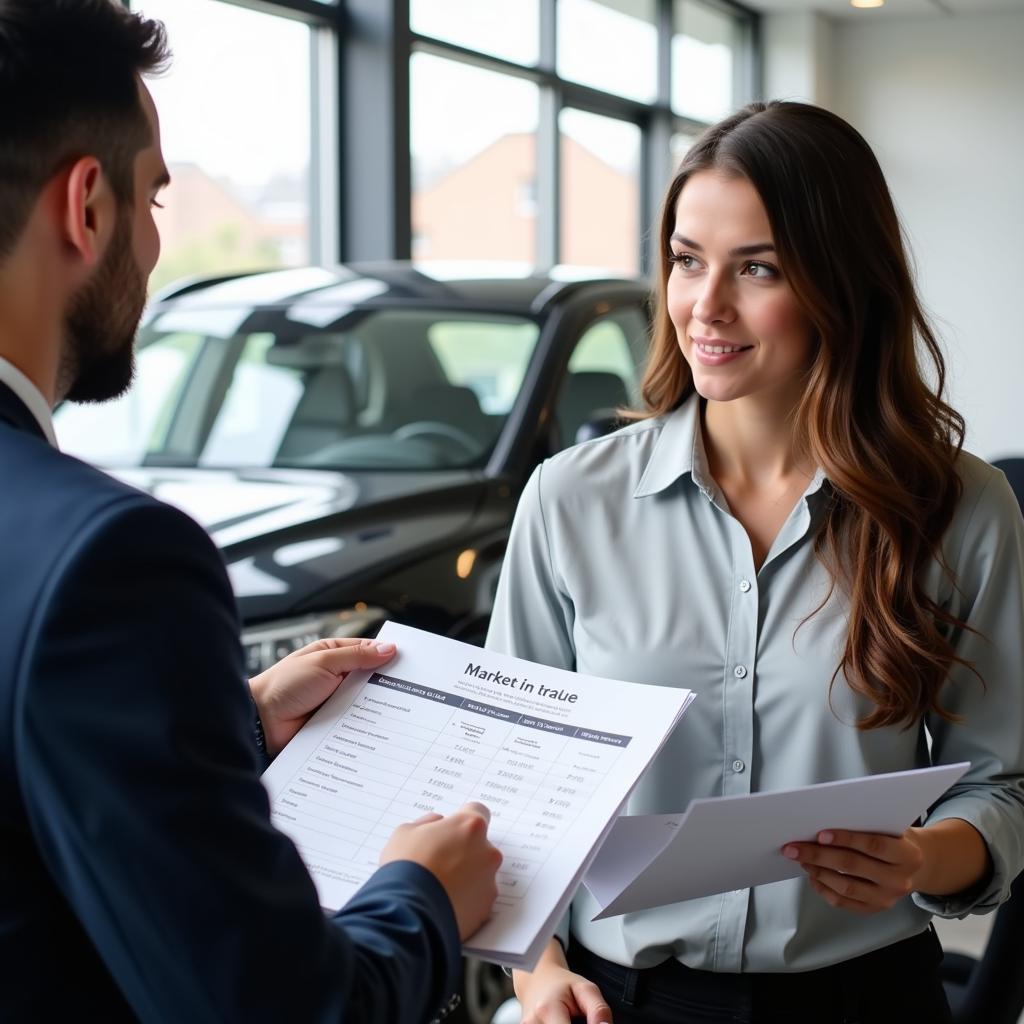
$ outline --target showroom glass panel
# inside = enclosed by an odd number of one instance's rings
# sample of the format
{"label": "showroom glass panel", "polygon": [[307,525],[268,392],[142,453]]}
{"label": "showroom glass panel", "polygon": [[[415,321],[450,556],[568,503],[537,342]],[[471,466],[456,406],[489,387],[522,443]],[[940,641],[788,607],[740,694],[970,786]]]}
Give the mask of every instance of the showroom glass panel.
{"label": "showroom glass panel", "polygon": [[151,282],[154,290],[184,276],[299,265],[310,261],[311,69],[311,28],[297,20],[250,11],[218,0],[135,0],[132,7],[165,23],[174,57],[169,72],[148,82],[160,115],[163,148],[173,182],[158,198],[165,208],[154,213],[162,238],[162,255]]}
{"label": "showroom glass panel", "polygon": [[539,51],[539,0],[466,0],[410,0],[410,24],[414,32],[523,64],[536,64]]}
{"label": "showroom glass panel", "polygon": [[527,264],[536,262],[536,136],[538,121],[538,88],[531,82],[422,53],[415,53],[410,63],[411,111],[413,259],[425,260],[461,260],[488,259]]}
{"label": "showroom glass panel", "polygon": [[670,180],[675,174],[682,161],[699,136],[681,132],[674,132],[670,140],[671,168]]}
{"label": "showroom glass panel", "polygon": [[634,124],[567,107],[560,114],[561,216],[560,257],[561,263],[602,268],[619,273],[638,274],[641,233],[639,220],[640,184],[641,130]]}
{"label": "showroom glass panel", "polygon": [[562,77],[588,86],[643,102],[653,102],[657,93],[657,51],[656,0],[557,0],[557,69]]}
{"label": "showroom glass panel", "polygon": [[672,41],[672,105],[676,113],[702,121],[713,122],[729,115],[741,100],[736,94],[736,79],[741,57],[743,28],[739,19],[699,0],[675,0],[673,10],[674,31]]}

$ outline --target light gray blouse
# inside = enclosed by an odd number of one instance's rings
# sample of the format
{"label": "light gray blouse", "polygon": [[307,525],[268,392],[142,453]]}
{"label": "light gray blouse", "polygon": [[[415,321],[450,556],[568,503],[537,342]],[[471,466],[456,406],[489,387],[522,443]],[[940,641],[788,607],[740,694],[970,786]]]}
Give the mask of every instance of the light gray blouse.
{"label": "light gray blouse", "polygon": [[966,759],[972,768],[929,813],[927,822],[960,817],[975,826],[989,845],[995,873],[980,890],[940,899],[915,893],[886,912],[865,916],[830,907],[800,878],[593,922],[597,906],[582,887],[571,909],[571,930],[586,947],[616,963],[647,968],[673,956],[692,967],[716,971],[801,971],[835,963],[914,935],[924,929],[932,913],[950,917],[990,911],[1006,898],[1011,881],[1024,867],[1024,519],[1003,474],[969,454],[959,460],[965,489],[943,547],[958,586],[933,564],[926,582],[943,606],[974,628],[954,636],[957,651],[982,674],[984,687],[970,671],[955,666],[941,694],[943,705],[963,718],[957,725],[932,717],[918,727],[857,731],[854,723],[870,709],[840,675],[828,690],[846,638],[848,603],[838,589],[816,615],[803,621],[826,596],[830,577],[813,553],[813,536],[823,507],[822,474],[816,476],[779,532],[760,571],[755,570],[750,542],[707,469],[697,398],[675,412],[568,449],[537,468],[520,500],[486,646],[520,657],[588,674],[695,690],[698,696],[629,801],[628,814],[683,811],[691,798],[767,791]]}

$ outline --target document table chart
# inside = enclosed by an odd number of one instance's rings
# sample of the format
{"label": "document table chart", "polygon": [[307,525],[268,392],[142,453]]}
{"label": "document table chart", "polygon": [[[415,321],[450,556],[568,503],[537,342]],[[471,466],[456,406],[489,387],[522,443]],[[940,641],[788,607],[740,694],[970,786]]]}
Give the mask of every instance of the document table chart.
{"label": "document table chart", "polygon": [[565,830],[572,827],[630,742],[631,737],[536,717],[376,672],[366,681],[345,715],[336,721],[309,758],[280,791],[273,804],[275,823],[291,836],[321,886],[321,902],[332,909],[340,906],[377,866],[380,853],[395,827],[431,812],[447,814],[474,799],[491,809],[489,836],[505,857],[498,876],[499,905],[510,906],[523,897]]}

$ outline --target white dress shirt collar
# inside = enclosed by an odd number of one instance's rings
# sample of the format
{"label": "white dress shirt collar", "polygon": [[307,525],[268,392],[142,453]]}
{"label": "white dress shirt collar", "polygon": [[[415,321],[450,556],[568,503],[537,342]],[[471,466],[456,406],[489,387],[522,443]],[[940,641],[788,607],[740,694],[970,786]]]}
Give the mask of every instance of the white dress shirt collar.
{"label": "white dress shirt collar", "polygon": [[20,370],[0,355],[0,381],[12,390],[33,415],[52,447],[58,447],[53,423],[52,412],[44,396],[32,381]]}

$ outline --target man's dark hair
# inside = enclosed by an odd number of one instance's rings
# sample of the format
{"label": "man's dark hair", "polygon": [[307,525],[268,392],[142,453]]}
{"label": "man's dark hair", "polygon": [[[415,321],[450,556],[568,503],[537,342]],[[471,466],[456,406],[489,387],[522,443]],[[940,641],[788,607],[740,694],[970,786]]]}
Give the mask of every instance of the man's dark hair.
{"label": "man's dark hair", "polygon": [[129,12],[118,0],[0,0],[0,259],[6,257],[19,238],[43,187],[61,168],[86,155],[98,158],[120,204],[132,201],[135,156],[151,142],[151,133],[138,95],[137,76],[161,70],[170,59],[163,24]]}

